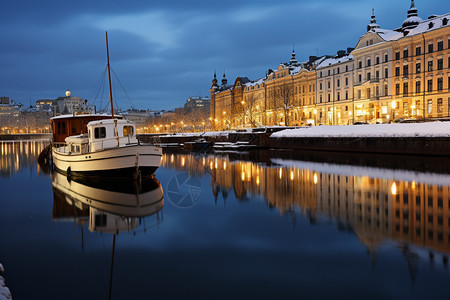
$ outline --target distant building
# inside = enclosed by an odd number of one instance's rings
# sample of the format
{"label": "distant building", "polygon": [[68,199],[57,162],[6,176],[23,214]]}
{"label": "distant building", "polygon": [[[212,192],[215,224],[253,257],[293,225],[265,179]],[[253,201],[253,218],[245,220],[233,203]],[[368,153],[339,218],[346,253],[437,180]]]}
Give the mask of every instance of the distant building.
{"label": "distant building", "polygon": [[146,120],[152,117],[152,112],[149,110],[130,109],[124,112],[123,111],[123,116],[128,120],[135,122],[137,124],[144,124]]}
{"label": "distant building", "polygon": [[71,96],[71,92],[67,89],[65,96],[54,99],[42,99],[36,101],[36,109],[51,112],[55,115],[60,114],[70,114],[74,113],[88,109],[88,104],[87,100],[75,96]]}
{"label": "distant building", "polygon": [[211,101],[209,97],[189,97],[186,102],[184,106],[185,113],[189,113],[195,110],[204,110],[209,111],[210,107]]}
{"label": "distant building", "polygon": [[9,105],[10,103],[10,98],[8,97],[3,96],[1,97],[0,98],[0,104],[4,104]]}

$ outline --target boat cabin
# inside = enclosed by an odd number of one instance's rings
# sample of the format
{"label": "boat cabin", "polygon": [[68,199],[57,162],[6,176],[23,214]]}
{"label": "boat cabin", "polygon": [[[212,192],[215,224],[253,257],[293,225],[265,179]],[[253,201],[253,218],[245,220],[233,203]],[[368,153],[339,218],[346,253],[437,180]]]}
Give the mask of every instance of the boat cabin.
{"label": "boat cabin", "polygon": [[[62,115],[51,118],[51,124],[53,135],[53,142],[58,143],[64,143],[66,137],[87,133],[87,124],[92,121],[106,119],[111,118],[111,115],[103,114],[69,114],[65,115]],[[120,116],[115,116],[119,119],[123,118]]]}
{"label": "boat cabin", "polygon": [[87,124],[87,129],[88,133],[68,137],[65,139],[67,150],[70,154],[85,154],[85,153],[98,151],[110,148],[121,147],[137,143],[135,124],[132,122],[127,120],[107,119],[102,119],[104,120],[92,121]]}

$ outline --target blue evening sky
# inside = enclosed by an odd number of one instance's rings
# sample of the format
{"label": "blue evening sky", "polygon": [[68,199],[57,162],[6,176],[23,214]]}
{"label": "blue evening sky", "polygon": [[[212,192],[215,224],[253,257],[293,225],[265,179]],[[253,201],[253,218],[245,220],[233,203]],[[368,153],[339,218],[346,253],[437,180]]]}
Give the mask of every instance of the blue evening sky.
{"label": "blue evening sky", "polygon": [[[309,1],[297,0],[250,0],[246,1],[162,0],[79,0],[75,1],[45,0],[1,1],[0,36],[0,96],[7,96],[26,105],[34,104],[37,99],[62,97],[66,89],[70,89],[73,95],[93,101],[97,93],[99,77],[106,66],[105,41],[104,33],[107,29],[109,35],[111,64],[131,100],[117,99],[120,107],[125,109],[133,104],[136,108],[151,109],[168,109],[182,106],[189,96],[208,96],[212,78],[215,69],[220,81],[224,70],[230,83],[238,76],[246,76],[253,80],[264,76],[267,69],[277,67],[280,62],[288,62],[294,44],[298,60],[307,60],[310,55],[334,54],[338,50],[355,46],[360,36],[364,34],[374,7],[378,25],[391,30],[402,25],[411,0],[342,0],[338,1],[324,0]],[[433,14],[444,14],[450,12],[450,1],[438,0],[415,0],[421,19]]]}

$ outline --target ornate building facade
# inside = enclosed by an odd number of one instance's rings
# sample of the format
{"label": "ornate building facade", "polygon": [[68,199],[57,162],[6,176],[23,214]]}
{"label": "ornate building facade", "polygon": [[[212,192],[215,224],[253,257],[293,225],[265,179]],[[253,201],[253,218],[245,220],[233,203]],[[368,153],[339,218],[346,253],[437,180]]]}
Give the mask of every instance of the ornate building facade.
{"label": "ornate building facade", "polygon": [[293,51],[289,62],[280,64],[276,70],[269,69],[265,77],[252,81],[245,77],[236,78],[234,85],[228,85],[225,75],[219,87],[215,74],[211,90],[211,116],[212,128],[219,130],[261,126],[348,125],[358,123],[385,123],[407,119],[450,118],[450,14],[434,15],[423,21],[419,16],[417,8],[412,0],[405,20],[399,28],[391,30],[382,28],[378,25],[373,11],[366,33],[360,37],[355,47],[342,51],[333,56],[312,57],[306,62],[298,62]]}

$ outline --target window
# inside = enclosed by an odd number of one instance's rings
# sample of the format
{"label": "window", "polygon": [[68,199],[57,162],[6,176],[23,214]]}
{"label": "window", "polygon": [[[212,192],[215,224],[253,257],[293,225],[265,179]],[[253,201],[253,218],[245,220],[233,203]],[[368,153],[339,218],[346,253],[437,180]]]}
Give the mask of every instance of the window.
{"label": "window", "polygon": [[389,76],[388,72],[388,68],[386,68],[385,71],[385,78],[388,78]]}
{"label": "window", "polygon": [[371,66],[371,59],[368,59],[366,64],[366,68],[367,67]]}
{"label": "window", "polygon": [[378,71],[377,69],[375,78],[379,79],[379,69]]}
{"label": "window", "polygon": [[404,83],[403,86],[403,95],[406,96],[408,95],[408,83]]}
{"label": "window", "polygon": [[322,70],[320,73],[320,78],[322,78]]}
{"label": "window", "polygon": [[403,52],[403,58],[408,58],[408,53],[409,55],[408,50],[409,49],[405,49]]}
{"label": "window", "polygon": [[328,87],[329,90],[331,87],[330,81],[328,81],[328,85],[327,83]]}
{"label": "window", "polygon": [[437,99],[437,113],[443,113],[443,100],[444,99],[441,98]]}
{"label": "window", "polygon": [[362,75],[360,74],[358,74],[358,81],[361,82],[362,80]]}
{"label": "window", "polygon": [[442,78],[438,78],[437,81],[437,90],[443,90],[443,78],[441,77]]}
{"label": "window", "polygon": [[433,61],[428,61],[428,71],[432,71],[433,69]]}
{"label": "window", "polygon": [[320,83],[319,86],[319,90],[322,90],[322,83]]}
{"label": "window", "polygon": [[420,63],[416,63],[416,72],[418,75],[421,71],[421,64]]}
{"label": "window", "polygon": [[367,80],[368,82],[371,78],[371,73],[369,72],[367,72]]}
{"label": "window", "polygon": [[341,73],[340,72],[340,69],[338,67],[336,70],[337,74]]}
{"label": "window", "polygon": [[388,62],[388,54],[385,54],[384,58],[384,62]]}
{"label": "window", "polygon": [[332,75],[331,74],[330,70],[328,70],[328,76]]}
{"label": "window", "polygon": [[362,61],[359,61],[358,64],[358,68],[362,68]]}
{"label": "window", "polygon": [[403,75],[406,76],[408,75],[408,65],[404,65],[403,68]]}
{"label": "window", "polygon": [[337,101],[341,100],[340,99],[340,92],[337,92]]}
{"label": "window", "polygon": [[380,62],[380,57],[377,56],[376,59],[376,64],[379,64]]}
{"label": "window", "polygon": [[349,82],[348,78],[349,77],[345,78],[345,84],[347,87]]}
{"label": "window", "polygon": [[106,136],[106,128],[104,127],[98,127],[94,129],[94,135],[95,139],[105,138]]}
{"label": "window", "polygon": [[124,137],[129,136],[131,136],[129,137],[133,136],[133,126],[124,126],[123,129],[123,135]]}
{"label": "window", "polygon": [[416,56],[422,55],[421,54],[421,47],[416,47]]}
{"label": "window", "polygon": [[432,53],[433,51],[433,44],[429,44],[428,47],[428,53]]}
{"label": "window", "polygon": [[346,91],[345,94],[345,99],[348,100],[348,91]]}
{"label": "window", "polygon": [[395,70],[395,76],[400,76],[400,67],[396,67]]}
{"label": "window", "polygon": [[320,99],[319,100],[321,104],[322,102],[322,95],[320,95]]}
{"label": "window", "polygon": [[328,99],[328,101],[329,103],[331,99],[331,95],[329,94],[327,95]]}
{"label": "window", "polygon": [[437,45],[438,47],[437,46],[438,49],[436,50],[441,51],[443,50],[443,41],[439,41]]}
{"label": "window", "polygon": [[384,85],[384,95],[387,96],[388,96],[388,85],[386,85],[388,84]]}
{"label": "window", "polygon": [[[432,100],[430,100],[432,99],[428,100],[427,105],[427,110],[428,114],[432,114]],[[429,202],[430,204],[430,201]]]}
{"label": "window", "polygon": [[358,95],[358,99],[361,99],[361,90],[358,90],[357,95]]}
{"label": "window", "polygon": [[427,90],[428,92],[432,91],[432,79],[429,79],[427,82]]}
{"label": "window", "polygon": [[337,79],[337,87],[340,87],[340,81],[341,80]]}
{"label": "window", "polygon": [[366,97],[368,100],[371,96],[371,90],[372,89],[368,88],[366,90]]}
{"label": "window", "polygon": [[396,52],[395,55],[395,59],[398,60],[400,59],[400,52]]}
{"label": "window", "polygon": [[437,68],[438,70],[442,70],[443,68],[443,59],[438,59],[437,64]]}
{"label": "window", "polygon": [[396,84],[396,95],[399,95],[400,93],[400,84]]}
{"label": "window", "polygon": [[420,81],[416,81],[415,86],[415,91],[416,93],[420,93],[421,87],[421,83]]}

